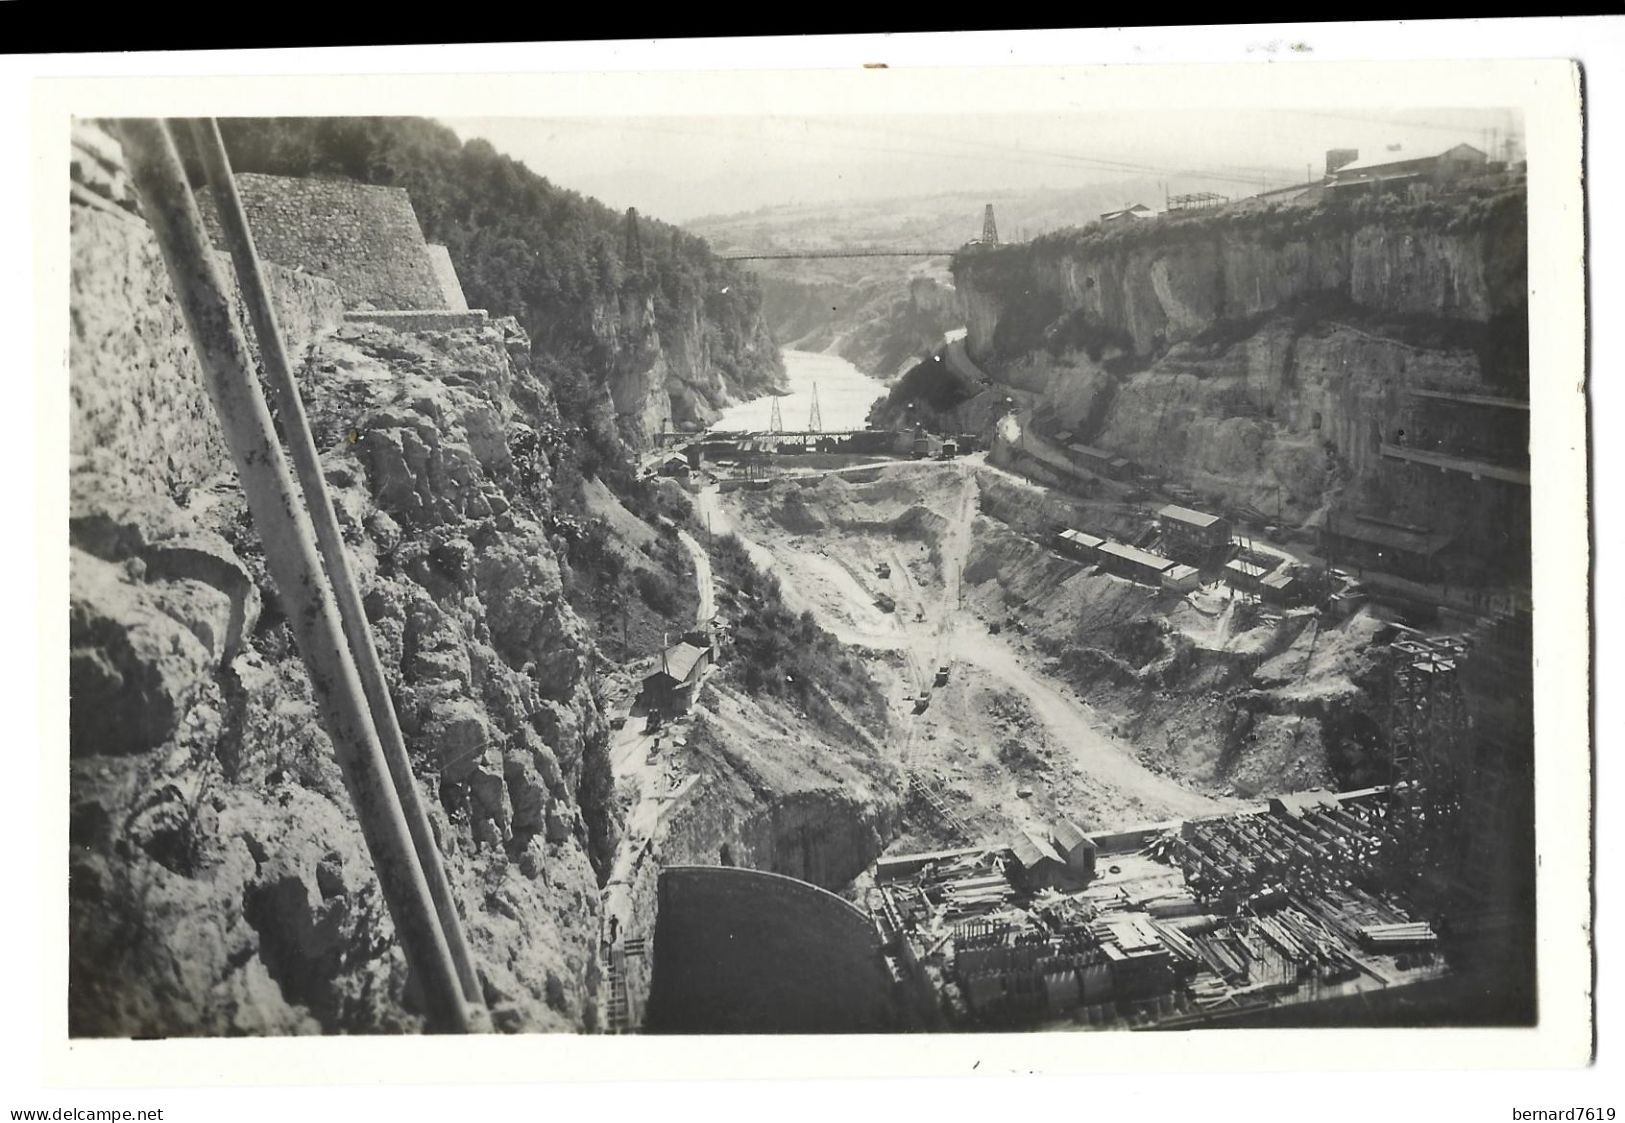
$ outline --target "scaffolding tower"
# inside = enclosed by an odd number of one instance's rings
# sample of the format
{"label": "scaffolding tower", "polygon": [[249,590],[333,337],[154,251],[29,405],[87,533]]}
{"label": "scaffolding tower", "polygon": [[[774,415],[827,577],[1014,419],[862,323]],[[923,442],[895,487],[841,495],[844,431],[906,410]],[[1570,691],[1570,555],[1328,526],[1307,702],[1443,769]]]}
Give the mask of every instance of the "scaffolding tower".
{"label": "scaffolding tower", "polygon": [[1225,196],[1211,192],[1198,192],[1168,196],[1165,209],[1172,211],[1209,209],[1221,206],[1228,201]]}
{"label": "scaffolding tower", "polygon": [[1468,777],[1469,746],[1467,712],[1459,671],[1469,649],[1464,636],[1425,637],[1417,635],[1394,641],[1389,652],[1387,714],[1389,749],[1389,833],[1395,861],[1422,875],[1429,872],[1454,880],[1463,868],[1461,811],[1463,787]]}

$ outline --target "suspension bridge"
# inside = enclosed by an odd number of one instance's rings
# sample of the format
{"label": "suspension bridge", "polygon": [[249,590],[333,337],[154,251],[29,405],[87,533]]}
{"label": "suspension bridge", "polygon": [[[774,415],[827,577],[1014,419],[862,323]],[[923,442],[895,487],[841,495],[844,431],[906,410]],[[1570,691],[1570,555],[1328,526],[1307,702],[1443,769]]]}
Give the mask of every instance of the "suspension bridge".
{"label": "suspension bridge", "polygon": [[960,249],[900,249],[863,249],[817,252],[759,253],[745,254],[717,254],[719,260],[738,261],[789,260],[867,258],[892,257],[930,257],[951,256],[958,253]]}

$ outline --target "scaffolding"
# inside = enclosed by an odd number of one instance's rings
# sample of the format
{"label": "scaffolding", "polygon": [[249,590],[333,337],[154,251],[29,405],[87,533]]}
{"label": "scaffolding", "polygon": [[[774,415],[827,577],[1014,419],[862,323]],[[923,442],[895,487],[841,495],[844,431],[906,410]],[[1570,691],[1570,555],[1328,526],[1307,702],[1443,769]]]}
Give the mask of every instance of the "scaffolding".
{"label": "scaffolding", "polygon": [[1464,866],[1458,843],[1466,836],[1459,826],[1463,787],[1470,774],[1467,711],[1459,672],[1469,650],[1462,636],[1427,637],[1416,635],[1394,641],[1390,649],[1387,707],[1390,801],[1389,833],[1393,859],[1418,875],[1429,869],[1453,880]]}
{"label": "scaffolding", "polygon": [[1212,209],[1223,205],[1229,201],[1225,196],[1211,192],[1199,192],[1176,195],[1172,195],[1167,198],[1166,209],[1171,211]]}

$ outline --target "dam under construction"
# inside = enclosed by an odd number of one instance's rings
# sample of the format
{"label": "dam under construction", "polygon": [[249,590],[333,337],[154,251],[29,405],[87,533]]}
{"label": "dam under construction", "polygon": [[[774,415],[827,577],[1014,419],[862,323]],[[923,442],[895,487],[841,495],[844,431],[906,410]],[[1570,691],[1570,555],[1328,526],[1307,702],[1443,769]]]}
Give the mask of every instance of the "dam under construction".
{"label": "dam under construction", "polygon": [[[772,846],[752,855],[724,845],[717,864],[652,872],[642,892],[655,900],[633,939],[644,962],[621,1029],[660,1033],[933,1031],[983,1029],[1139,1029],[1237,1025],[1523,1024],[1531,1011],[1535,929],[1525,922],[1533,886],[1528,789],[1530,731],[1506,701],[1530,675],[1528,612],[1514,608],[1488,616],[1374,596],[1351,578],[1300,586],[1302,548],[1289,541],[1259,548],[1223,524],[1215,548],[1188,529],[1226,520],[1101,490],[1088,503],[990,467],[988,453],[919,462],[903,455],[813,468],[789,455],[782,475],[743,481],[728,453],[687,479],[713,536],[725,533],[774,574],[786,600],[862,650],[888,686],[893,718],[880,760],[890,765],[897,820],[890,840],[863,816],[844,840],[833,817],[817,828],[774,826]],[[689,743],[728,704],[701,691],[647,743],[664,792],[683,792],[700,768]],[[653,804],[651,870],[660,863],[663,816],[692,817],[680,796]],[[749,618],[749,598],[717,574],[718,619]],[[1114,555],[1110,538],[1053,526],[1080,519],[1140,545]],[[1192,757],[1145,752],[1178,727]],[[1130,665],[1097,665],[1125,637],[1136,637]],[[1259,795],[1283,775],[1302,779],[1277,795]],[[1357,762],[1336,759],[1350,742],[1369,751]],[[778,871],[768,879],[734,861]]]}

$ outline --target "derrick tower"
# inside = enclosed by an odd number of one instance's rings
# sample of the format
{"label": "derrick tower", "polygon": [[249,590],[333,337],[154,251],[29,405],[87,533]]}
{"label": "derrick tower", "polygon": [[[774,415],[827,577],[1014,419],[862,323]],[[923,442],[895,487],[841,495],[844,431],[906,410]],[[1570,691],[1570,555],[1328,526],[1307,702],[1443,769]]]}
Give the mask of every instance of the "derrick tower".
{"label": "derrick tower", "polygon": [[821,414],[817,392],[816,382],[812,389],[812,398],[808,426],[809,432],[822,432]]}
{"label": "derrick tower", "polygon": [[986,245],[998,245],[998,238],[993,205],[990,203],[985,205],[982,243]]}
{"label": "derrick tower", "polygon": [[772,433],[782,433],[784,429],[781,411],[780,401],[775,397],[772,402],[769,430]]}

